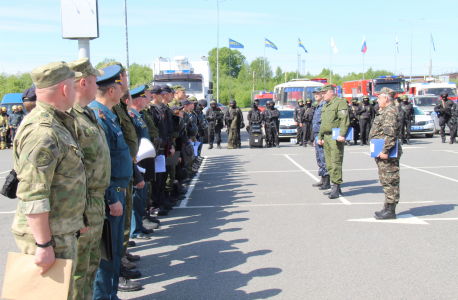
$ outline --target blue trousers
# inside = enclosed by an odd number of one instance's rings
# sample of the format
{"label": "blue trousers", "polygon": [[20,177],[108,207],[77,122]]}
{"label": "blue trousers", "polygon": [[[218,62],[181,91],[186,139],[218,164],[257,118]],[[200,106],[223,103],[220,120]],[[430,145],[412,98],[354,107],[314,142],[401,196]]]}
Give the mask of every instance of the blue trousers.
{"label": "blue trousers", "polygon": [[203,136],[199,137],[199,140],[200,144],[198,148],[198,156],[201,157],[201,153],[203,145],[204,138],[202,137]]}
{"label": "blue trousers", "polygon": [[134,186],[133,199],[133,206],[131,224],[131,228],[130,237],[133,238],[137,237],[142,231],[142,227],[143,215],[145,211],[146,204],[148,191],[148,182],[145,182],[145,186],[141,189],[139,189]]}
{"label": "blue trousers", "polygon": [[117,296],[123,247],[124,235],[125,209],[126,208],[125,201],[125,193],[124,190],[115,194],[117,198],[121,203],[123,207],[123,215],[116,217],[110,215],[110,209],[108,205],[106,205],[105,218],[111,222],[112,234],[113,261],[111,262],[102,259],[98,269],[94,285],[94,294],[93,299],[102,300],[119,300]]}
{"label": "blue trousers", "polygon": [[318,173],[319,176],[328,176],[329,174],[327,170],[326,165],[324,150],[323,146],[318,145],[317,141],[318,137],[318,133],[314,132],[315,138],[315,145],[316,157],[317,163],[319,168]]}

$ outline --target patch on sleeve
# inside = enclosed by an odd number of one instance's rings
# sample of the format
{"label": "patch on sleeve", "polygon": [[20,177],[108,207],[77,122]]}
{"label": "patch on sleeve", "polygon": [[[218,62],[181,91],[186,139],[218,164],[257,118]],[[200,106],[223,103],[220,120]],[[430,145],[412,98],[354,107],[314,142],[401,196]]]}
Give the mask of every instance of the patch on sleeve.
{"label": "patch on sleeve", "polygon": [[384,127],[384,132],[385,134],[389,134],[391,131],[390,127]]}
{"label": "patch on sleeve", "polygon": [[35,154],[33,163],[38,167],[45,166],[49,164],[53,161],[54,157],[54,156],[49,148],[41,147]]}
{"label": "patch on sleeve", "polygon": [[341,112],[340,110],[341,114],[345,116],[347,111],[348,110],[341,110]]}

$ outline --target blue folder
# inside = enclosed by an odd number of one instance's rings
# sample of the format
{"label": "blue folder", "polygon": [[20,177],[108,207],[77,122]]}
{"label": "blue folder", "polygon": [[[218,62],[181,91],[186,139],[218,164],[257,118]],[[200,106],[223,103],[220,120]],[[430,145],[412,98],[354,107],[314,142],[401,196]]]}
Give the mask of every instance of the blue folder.
{"label": "blue folder", "polygon": [[[385,140],[383,139],[371,139],[370,143],[371,151],[371,157],[378,157],[378,156],[382,151],[384,146]],[[397,140],[395,146],[391,149],[388,156],[390,157],[388,158],[397,158],[398,156],[398,142]]]}
{"label": "blue folder", "polygon": [[[353,127],[349,127],[345,136],[345,140],[349,140],[349,141],[353,140],[354,133],[354,129]],[[332,131],[332,139],[336,141],[340,134],[340,128],[333,128]]]}

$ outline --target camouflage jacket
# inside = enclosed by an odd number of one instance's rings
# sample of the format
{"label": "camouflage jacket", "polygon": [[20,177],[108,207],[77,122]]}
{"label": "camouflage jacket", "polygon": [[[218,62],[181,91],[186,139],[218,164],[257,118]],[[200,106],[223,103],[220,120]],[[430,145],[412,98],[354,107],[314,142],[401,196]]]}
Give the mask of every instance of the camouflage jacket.
{"label": "camouflage jacket", "polygon": [[19,182],[17,190],[19,200],[11,231],[16,232],[33,234],[26,220],[25,214],[37,214],[49,212],[49,224],[52,235],[75,233],[87,225],[83,216],[85,212],[87,193],[87,181],[83,157],[83,153],[76,140],[75,125],[74,119],[70,114],[62,112],[53,106],[38,100],[36,108],[29,114],[25,118],[15,137],[13,149],[14,161],[14,166]]}
{"label": "camouflage jacket", "polygon": [[333,128],[340,128],[340,136],[345,136],[349,126],[350,125],[348,109],[348,104],[347,100],[336,96],[328,102],[324,103],[321,113],[321,125],[319,134],[318,139],[321,140],[323,139],[325,133],[330,134]]}
{"label": "camouflage jacket", "polygon": [[146,108],[140,112],[148,127],[148,133],[151,141],[153,141],[154,138],[159,138],[159,131],[155,124],[150,110]]}
{"label": "camouflage jacket", "polygon": [[111,110],[117,117],[122,130],[125,142],[129,146],[130,154],[132,158],[136,156],[138,152],[139,141],[133,121],[131,117],[128,113],[126,103],[121,102],[114,106]]}
{"label": "camouflage jacket", "polygon": [[88,192],[89,196],[103,199],[106,190],[110,183],[111,166],[110,161],[110,153],[103,127],[98,123],[96,118],[92,109],[86,107],[82,108],[76,101],[70,112],[73,117],[75,117],[77,126],[77,136],[78,142],[84,153],[84,162],[86,167],[86,171],[88,179]]}
{"label": "camouflage jacket", "polygon": [[[394,147],[401,134],[401,123],[399,117],[399,112],[397,108],[394,103],[389,105],[383,109],[379,109],[376,115],[370,131],[370,139],[384,139],[385,143],[383,148],[382,153],[389,154],[390,150]],[[398,144],[398,158],[402,153],[402,148],[400,144]]]}
{"label": "camouflage jacket", "polygon": [[168,108],[169,106],[170,108],[175,105],[176,106],[181,106],[181,101],[176,98],[172,98],[174,99],[168,104]]}

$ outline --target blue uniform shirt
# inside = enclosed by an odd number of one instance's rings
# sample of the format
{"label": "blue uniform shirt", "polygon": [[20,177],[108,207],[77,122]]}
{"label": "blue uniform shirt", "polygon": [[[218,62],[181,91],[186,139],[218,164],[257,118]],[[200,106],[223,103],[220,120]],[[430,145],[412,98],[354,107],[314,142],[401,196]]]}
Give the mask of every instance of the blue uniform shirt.
{"label": "blue uniform shirt", "polygon": [[132,177],[133,169],[132,160],[129,148],[124,139],[122,131],[115,114],[104,105],[94,99],[88,106],[93,109],[98,122],[104,128],[107,141],[110,149],[111,163],[111,173],[110,184],[105,193],[105,199],[107,206],[118,202],[118,198],[115,194],[117,188],[127,188]]}
{"label": "blue uniform shirt", "polygon": [[134,126],[136,130],[137,135],[139,139],[139,144],[141,139],[141,138],[145,138],[149,140],[150,140],[148,129],[147,124],[146,126],[146,121],[144,121],[141,114],[134,109],[132,108],[129,114],[133,119]]}
{"label": "blue uniform shirt", "polygon": [[314,133],[319,133],[321,124],[321,114],[322,108],[325,102],[323,99],[316,107],[315,110],[312,121],[312,126]]}

